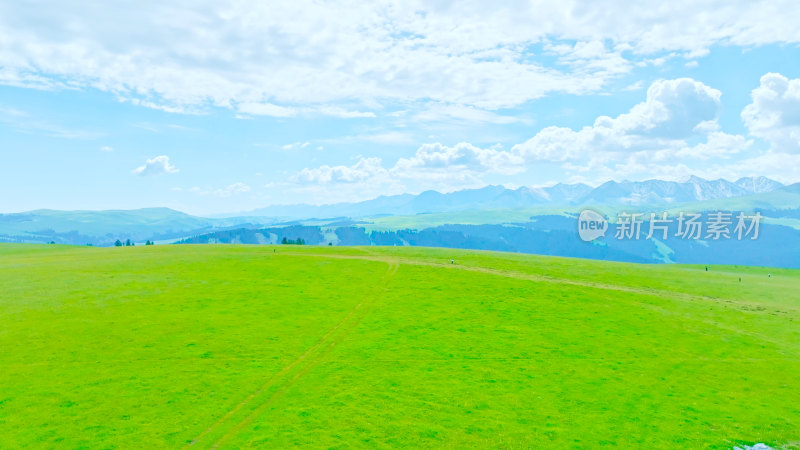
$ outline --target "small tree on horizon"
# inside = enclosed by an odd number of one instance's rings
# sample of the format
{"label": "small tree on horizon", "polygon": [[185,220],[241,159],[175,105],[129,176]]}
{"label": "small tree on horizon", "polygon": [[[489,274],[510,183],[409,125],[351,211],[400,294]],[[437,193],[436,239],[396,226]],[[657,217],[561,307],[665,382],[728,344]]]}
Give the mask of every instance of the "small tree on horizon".
{"label": "small tree on horizon", "polygon": [[120,247],[124,245],[122,243],[119,239],[117,240],[116,240],[114,244],[116,247]]}

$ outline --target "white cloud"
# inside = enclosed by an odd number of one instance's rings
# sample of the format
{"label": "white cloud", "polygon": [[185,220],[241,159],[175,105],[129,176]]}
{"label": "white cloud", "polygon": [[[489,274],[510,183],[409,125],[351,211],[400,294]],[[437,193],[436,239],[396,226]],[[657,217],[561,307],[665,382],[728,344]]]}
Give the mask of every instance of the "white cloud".
{"label": "white cloud", "polygon": [[325,115],[335,117],[348,119],[357,118],[373,118],[377,116],[372,112],[366,112],[354,110],[349,110],[344,108],[332,106],[323,106],[310,111]]}
{"label": "white cloud", "polygon": [[767,73],[760,79],[760,86],[752,91],[752,103],[746,106],[742,112],[742,118],[749,130],[751,135],[764,139],[770,143],[775,152],[800,152],[800,79],[790,79],[778,73]]}
{"label": "white cloud", "polygon": [[[712,0],[602,4],[590,1],[489,3],[464,1],[457,8],[436,2],[412,1],[400,4],[294,1],[262,3],[253,1],[217,2],[199,0],[189,3],[144,1],[131,5],[108,1],[87,9],[68,2],[6,2],[0,5],[0,84],[48,89],[98,88],[143,106],[175,112],[195,112],[209,106],[230,108],[241,114],[294,117],[300,114],[319,114],[340,117],[372,117],[385,103],[434,102],[491,111],[520,105],[551,93],[594,93],[644,59],[656,60],[672,56],[701,57],[712,45],[756,45],[800,42],[797,6],[790,0],[763,2],[732,1],[724,5]],[[555,66],[537,53],[539,44],[557,55]],[[362,111],[352,105],[370,108],[375,111]]]}
{"label": "white cloud", "polygon": [[305,142],[296,142],[289,144],[283,145],[281,148],[285,150],[300,149],[308,147],[311,143],[307,141]]}
{"label": "white cloud", "polygon": [[628,49],[624,45],[616,49],[610,49],[606,48],[606,44],[599,40],[591,40],[589,41],[579,41],[572,44],[558,44],[545,46],[549,51],[555,54],[559,55],[559,63],[565,65],[569,66],[578,71],[595,71],[606,74],[620,74],[625,73],[631,70],[633,64],[622,56],[623,49]]}
{"label": "white cloud", "polygon": [[471,171],[479,173],[492,173],[511,174],[518,173],[524,170],[524,161],[520,156],[507,151],[491,148],[485,149],[477,147],[471,144],[463,142],[450,147],[438,143],[424,144],[418,148],[414,156],[410,158],[401,158],[390,171],[396,175],[409,178],[428,177],[433,174],[446,175],[451,175],[458,172]]}
{"label": "white cloud", "polygon": [[134,105],[176,114],[189,114],[198,115],[202,114],[201,110],[196,107],[196,105],[190,104],[166,104],[162,102],[158,102],[132,97],[118,96],[118,100],[122,102],[129,102]]}
{"label": "white cloud", "polygon": [[292,117],[298,114],[298,108],[285,107],[267,103],[246,102],[244,103],[240,103],[237,108],[239,112],[247,114],[267,116],[278,117]]}
{"label": "white cloud", "polygon": [[295,183],[334,184],[343,185],[347,184],[361,186],[371,191],[375,191],[377,186],[408,186],[407,181],[423,190],[433,188],[444,189],[480,185],[483,174],[515,174],[524,170],[524,160],[517,155],[495,148],[480,148],[468,143],[460,143],[453,146],[446,146],[439,143],[421,145],[412,157],[399,159],[392,167],[384,167],[381,159],[375,157],[361,158],[352,166],[325,166],[303,169],[292,177],[291,181]]}
{"label": "white cloud", "polygon": [[268,116],[282,118],[293,117],[302,115],[307,116],[321,115],[346,119],[363,118],[373,118],[377,116],[372,112],[366,112],[354,110],[350,110],[340,107],[327,105],[308,107],[293,107],[281,106],[270,103],[258,102],[246,102],[238,104],[237,109],[240,113],[253,115]]}
{"label": "white cloud", "polygon": [[169,157],[165,155],[161,155],[151,159],[148,159],[144,165],[136,168],[131,173],[142,176],[153,175],[158,175],[168,173],[177,173],[179,170],[170,164]]}
{"label": "white cloud", "polygon": [[721,166],[713,167],[716,177],[726,177],[729,179],[745,176],[758,176],[765,175],[778,181],[789,184],[798,182],[797,167],[800,167],[800,154],[794,153],[784,153],[769,151],[736,162]]}
{"label": "white cloud", "polygon": [[382,162],[380,158],[370,157],[372,158],[360,158],[358,162],[351,166],[330,166],[326,165],[316,168],[305,168],[293,177],[293,181],[298,182],[308,182],[321,184],[334,183],[352,183],[364,181],[373,178],[387,175],[387,170],[382,167]]}
{"label": "white cloud", "polygon": [[621,115],[616,119],[614,125],[623,132],[640,135],[672,139],[689,137],[694,133],[697,126],[704,122],[715,120],[720,106],[721,92],[702,83],[688,78],[682,78],[673,80],[660,80],[652,83],[647,92],[646,101],[633,107],[629,113]]}
{"label": "white cloud", "polygon": [[622,91],[636,91],[640,90],[644,88],[644,83],[641,79],[637,81],[623,88],[622,87]]}
{"label": "white cloud", "polygon": [[668,148],[680,148],[685,146],[684,139],[703,134],[716,129],[716,118],[720,105],[721,92],[689,78],[671,80],[660,80],[651,84],[647,91],[646,100],[632,107],[630,111],[613,118],[606,116],[599,116],[593,124],[577,131],[562,127],[546,127],[526,142],[514,146],[512,150],[527,159],[556,162],[582,159],[603,152],[629,152],[645,150],[653,151]]}
{"label": "white cloud", "polygon": [[113,147],[109,146],[101,146],[100,149],[101,151],[106,152],[112,152],[114,151]]}
{"label": "white cloud", "polygon": [[746,176],[766,176],[786,184],[798,182],[796,167],[800,166],[800,154],[791,154],[768,151],[763,153],[758,153],[741,159],[716,162],[712,164],[701,166],[692,165],[689,160],[674,159],[660,163],[652,160],[646,156],[642,158],[633,158],[608,166],[601,166],[588,171],[576,171],[579,175],[572,179],[576,181],[587,181],[594,182],[612,179],[649,179],[656,178],[668,180],[679,180],[690,175],[695,175],[708,179],[717,179],[721,178],[733,180]]}
{"label": "white cloud", "polygon": [[694,159],[705,160],[714,159],[718,160],[729,159],[734,155],[747,151],[751,148],[754,141],[743,136],[729,134],[719,131],[710,131],[706,137],[706,141],[698,143],[693,146],[686,146],[674,152],[668,151],[670,157],[676,157],[682,159]]}
{"label": "white cloud", "polygon": [[508,124],[522,121],[517,117],[507,116],[469,106],[446,104],[432,104],[413,116],[414,121],[425,122],[454,121],[459,123],[470,122],[475,122],[501,124]]}

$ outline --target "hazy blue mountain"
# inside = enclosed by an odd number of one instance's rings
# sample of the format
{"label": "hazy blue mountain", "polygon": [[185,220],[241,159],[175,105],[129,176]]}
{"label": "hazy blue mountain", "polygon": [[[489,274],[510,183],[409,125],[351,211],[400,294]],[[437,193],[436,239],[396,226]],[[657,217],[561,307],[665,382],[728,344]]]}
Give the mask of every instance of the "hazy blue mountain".
{"label": "hazy blue mountain", "polygon": [[703,211],[718,210],[751,212],[760,211],[769,217],[800,217],[800,182],[787,186],[783,186],[771,191],[758,193],[737,197],[724,198],[679,204],[670,209],[682,209],[688,211]]}
{"label": "hazy blue mountain", "polygon": [[536,191],[541,192],[547,203],[558,204],[571,204],[580,200],[591,192],[593,188],[583,183],[568,184],[559,183],[553,186],[545,188],[535,188]]}
{"label": "hazy blue mountain", "polygon": [[735,182],[736,185],[752,193],[764,193],[773,191],[783,186],[781,183],[762,176],[757,177],[747,177],[741,178]]}
{"label": "hazy blue mountain", "polygon": [[621,182],[609,181],[594,189],[581,199],[579,203],[594,203],[614,205],[661,205],[737,197],[773,190],[783,186],[779,183],[764,177],[760,180],[752,179],[741,179],[735,183],[722,179],[714,180],[707,180],[693,176],[684,182],[680,182],[657,180],[650,180],[639,182]]}
{"label": "hazy blue mountain", "polygon": [[738,197],[752,194],[769,192],[779,188],[783,185],[764,177],[741,178],[734,183],[726,180],[707,180],[693,176],[682,182],[651,180],[636,182],[625,181],[621,182],[609,181],[595,188],[582,183],[572,184],[559,183],[553,186],[540,188],[521,187],[517,189],[508,189],[501,186],[488,186],[478,189],[467,189],[449,193],[426,191],[416,195],[407,194],[378,197],[374,199],[356,203],[344,203],[317,206],[309,205],[286,205],[272,206],[245,213],[251,216],[262,216],[292,220],[310,218],[343,217],[365,217],[379,215],[408,215],[424,213],[476,210],[522,208],[547,205],[569,206],[593,204],[612,205],[634,205],[661,206],[681,203]]}
{"label": "hazy blue mountain", "polygon": [[265,223],[264,219],[244,218],[222,219],[211,219],[194,216],[167,208],[145,208],[133,210],[77,211],[37,210],[22,213],[0,214],[0,241],[27,242],[52,242],[79,245],[89,244],[96,245],[111,245],[116,239],[139,241],[176,239],[196,232],[207,232],[221,228],[248,223],[260,225]]}
{"label": "hazy blue mountain", "polygon": [[390,196],[381,196],[374,199],[356,203],[343,203],[317,206],[309,205],[279,205],[261,208],[245,214],[253,216],[264,216],[291,219],[338,217],[344,216],[351,217],[362,217],[386,214],[401,215],[469,209],[475,208],[480,209],[494,207],[502,207],[503,202],[497,203],[509,190],[501,186],[488,186],[478,189],[469,189],[448,193],[442,193],[435,191],[426,191],[417,195],[405,194]]}

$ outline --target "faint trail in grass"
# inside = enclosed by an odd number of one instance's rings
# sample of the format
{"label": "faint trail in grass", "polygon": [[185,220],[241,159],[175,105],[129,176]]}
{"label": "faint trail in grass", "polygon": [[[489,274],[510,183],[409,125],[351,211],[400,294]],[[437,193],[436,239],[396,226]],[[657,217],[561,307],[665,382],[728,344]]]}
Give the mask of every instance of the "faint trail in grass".
{"label": "faint trail in grass", "polygon": [[[235,415],[248,405],[258,401],[262,401],[259,405],[212,444],[210,448],[216,448],[234,436],[270,404],[272,400],[281,394],[299,378],[310,370],[328,348],[335,346],[344,336],[360,319],[379,295],[387,286],[399,268],[397,259],[385,258],[380,261],[387,263],[389,267],[377,285],[365,295],[359,303],[339,322],[305,352],[279,372],[273,375],[254,392],[249,395],[241,402],[227,412],[188,444],[188,448],[194,446],[206,437],[233,419]],[[264,400],[259,400],[261,395],[280,383],[282,378],[290,374],[294,369],[298,369],[297,373]]]}
{"label": "faint trail in grass", "polygon": [[[763,306],[749,303],[744,301],[705,296],[676,291],[620,285],[564,278],[480,267],[445,263],[438,263],[405,258],[394,258],[382,256],[360,255],[347,255],[300,253],[285,253],[282,255],[299,256],[306,256],[339,259],[357,259],[375,261],[397,260],[402,264],[435,267],[483,273],[506,277],[539,282],[562,284],[646,295],[677,297],[684,300],[697,301],[697,300],[725,304],[733,304],[755,308]],[[785,307],[789,310],[794,308]]]}
{"label": "faint trail in grass", "polygon": [[[401,264],[433,267],[483,273],[492,275],[538,282],[553,283],[653,296],[693,302],[701,301],[714,303],[734,308],[741,311],[757,311],[761,309],[768,310],[762,306],[742,301],[691,294],[683,292],[630,286],[625,286],[589,281],[553,277],[541,275],[448,263],[439,263],[406,258],[398,258]],[[726,326],[716,322],[697,319],[703,323],[730,332],[748,336],[783,347],[782,342],[768,335],[750,330]],[[283,253],[292,256],[307,256],[340,259],[359,259],[373,261],[380,261],[395,260],[396,258],[372,254],[356,255],[297,253]],[[665,309],[653,304],[637,301],[642,307],[659,311],[663,314],[675,314]],[[797,312],[794,308],[784,306],[784,308]]]}

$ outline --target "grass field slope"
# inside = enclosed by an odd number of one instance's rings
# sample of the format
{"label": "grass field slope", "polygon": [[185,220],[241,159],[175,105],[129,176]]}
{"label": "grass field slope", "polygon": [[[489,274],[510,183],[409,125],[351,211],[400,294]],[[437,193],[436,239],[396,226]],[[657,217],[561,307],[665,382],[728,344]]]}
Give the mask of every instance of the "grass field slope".
{"label": "grass field slope", "polygon": [[800,271],[727,266],[642,265],[499,253],[407,247],[336,247],[197,245],[108,248],[0,244],[0,448],[233,448],[251,447],[397,448],[551,447],[728,448],[762,442],[774,447],[800,447]]}

